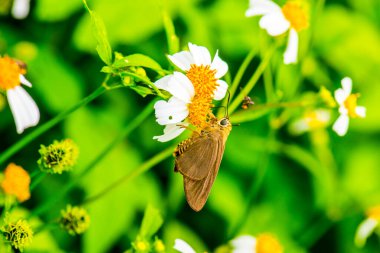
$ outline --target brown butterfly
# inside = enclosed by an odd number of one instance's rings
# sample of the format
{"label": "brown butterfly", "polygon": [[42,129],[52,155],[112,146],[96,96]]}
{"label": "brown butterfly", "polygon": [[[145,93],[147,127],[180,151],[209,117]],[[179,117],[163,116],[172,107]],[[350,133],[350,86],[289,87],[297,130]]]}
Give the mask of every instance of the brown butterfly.
{"label": "brown butterfly", "polygon": [[184,183],[184,189],[187,201],[191,208],[195,211],[200,211],[205,204],[209,195],[210,191],[219,169],[223,155],[227,138],[232,128],[231,124],[227,116],[219,120],[213,115],[212,115],[209,126],[201,130],[200,132],[194,131],[192,137],[180,143],[177,147],[174,153],[175,159],[175,172],[179,172],[183,175]]}

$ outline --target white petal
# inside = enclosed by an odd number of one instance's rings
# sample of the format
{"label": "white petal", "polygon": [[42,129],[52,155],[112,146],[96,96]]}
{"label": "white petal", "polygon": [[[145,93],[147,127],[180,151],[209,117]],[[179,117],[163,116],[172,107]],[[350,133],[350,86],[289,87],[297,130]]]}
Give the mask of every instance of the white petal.
{"label": "white petal", "polygon": [[346,77],[341,80],[341,83],[344,91],[347,96],[351,94],[352,88],[352,79],[348,77]]}
{"label": "white petal", "polygon": [[189,43],[188,46],[192,56],[196,65],[202,65],[206,66],[211,64],[211,57],[210,53],[206,47],[200,46],[194,45],[196,44]]}
{"label": "white petal", "polygon": [[268,0],[251,0],[249,9],[248,9],[245,14],[248,18],[248,16],[264,15],[274,12],[282,11],[281,10],[280,6],[273,2]]}
{"label": "white petal", "polygon": [[172,55],[168,55],[168,58],[179,68],[184,71],[188,71],[190,68],[192,66],[190,65],[195,63],[192,54],[188,51],[183,51]]}
{"label": "white petal", "polygon": [[344,136],[347,132],[349,124],[349,117],[346,115],[340,115],[338,119],[335,122],[333,126],[333,130],[340,136]]}
{"label": "white petal", "polygon": [[256,252],[255,247],[256,249],[256,238],[253,237],[248,235],[242,235],[244,236],[240,236],[231,241],[231,243],[233,247],[233,253],[252,253]]}
{"label": "white petal", "polygon": [[194,249],[188,244],[184,241],[180,239],[176,239],[175,242],[174,249],[180,252],[185,253],[196,253]]}
{"label": "white petal", "polygon": [[362,247],[364,246],[367,239],[373,232],[378,225],[379,224],[377,220],[375,219],[367,218],[369,219],[364,220],[359,226],[356,232],[355,239],[355,243],[358,247]]}
{"label": "white petal", "polygon": [[154,106],[155,110],[155,114],[157,119],[157,122],[161,125],[174,124],[180,122],[185,119],[188,115],[189,114],[187,106],[187,104],[180,100],[175,97],[171,97],[167,102],[163,100],[157,101]]}
{"label": "white petal", "polygon": [[331,114],[329,110],[322,109],[318,109],[317,111],[316,109],[316,116],[319,121],[325,123],[329,122],[331,117]]}
{"label": "white petal", "polygon": [[20,75],[19,79],[21,83],[29,87],[32,87],[32,84],[24,77],[26,76],[24,76],[20,74]]}
{"label": "white petal", "polygon": [[30,7],[30,0],[15,0],[12,7],[12,14],[14,18],[18,19],[22,19],[26,18],[29,13]]}
{"label": "white petal", "polygon": [[216,89],[214,93],[214,100],[220,100],[224,98],[227,90],[228,89],[228,85],[225,81],[221,80],[217,80],[217,84],[219,84]]}
{"label": "white petal", "polygon": [[290,23],[285,18],[282,12],[280,10],[279,12],[275,12],[265,15],[260,19],[259,23],[260,27],[266,30],[267,30],[268,34],[272,36],[277,36],[282,34],[286,32],[290,27]]}
{"label": "white petal", "polygon": [[217,51],[210,68],[213,70],[216,70],[215,78],[220,78],[226,74],[228,70],[228,66],[226,62],[221,59],[218,54],[218,51]]}
{"label": "white petal", "polygon": [[363,106],[357,106],[355,109],[356,114],[360,117],[362,118],[366,117],[366,108]]}
{"label": "white petal", "polygon": [[[186,128],[177,125],[179,125],[180,124],[171,124],[166,126],[164,130],[164,134],[160,136],[154,136],[153,139],[156,139],[161,142],[166,142],[171,140],[175,138],[181,134]],[[180,125],[188,125],[187,124],[182,122]]]}
{"label": "white petal", "polygon": [[294,134],[301,134],[305,132],[310,130],[310,127],[306,120],[303,118],[293,122],[290,126],[290,131]]}
{"label": "white petal", "polygon": [[194,95],[194,89],[193,85],[186,75],[182,73],[178,72],[174,72],[172,76],[173,76],[169,81],[167,88],[167,92],[168,91],[174,96],[186,103],[190,103],[192,98]]}
{"label": "white petal", "polygon": [[7,90],[7,96],[10,107],[15,120],[16,125],[17,133],[21,134],[26,128],[37,125],[39,121],[40,115],[39,110],[35,102],[30,96],[21,86],[18,86],[13,89]]}
{"label": "white petal", "polygon": [[339,105],[342,105],[345,101],[349,95],[349,92],[348,94],[341,88],[340,88],[336,90],[334,94],[336,100]]}
{"label": "white petal", "polygon": [[284,55],[284,63],[287,64],[295,63],[297,62],[298,54],[298,49],[299,39],[297,31],[293,29],[290,29],[287,47],[285,52]]}
{"label": "white petal", "polygon": [[168,87],[169,82],[173,75],[169,75],[165,76],[156,81],[155,84],[157,88],[168,91],[167,87]]}

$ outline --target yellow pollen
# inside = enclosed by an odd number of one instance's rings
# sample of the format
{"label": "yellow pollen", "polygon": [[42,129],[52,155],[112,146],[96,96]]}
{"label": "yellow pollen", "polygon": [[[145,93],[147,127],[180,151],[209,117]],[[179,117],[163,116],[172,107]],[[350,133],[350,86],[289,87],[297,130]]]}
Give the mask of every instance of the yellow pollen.
{"label": "yellow pollen", "polygon": [[13,163],[12,163],[7,166],[7,167],[4,172],[4,179],[1,183],[1,186],[3,190],[6,194],[13,195],[17,197],[18,201],[22,202],[28,200],[30,197],[30,192],[29,187],[31,179],[27,171],[25,171],[22,167],[18,166]]}
{"label": "yellow pollen", "polygon": [[261,234],[263,235],[259,235],[256,240],[256,253],[283,253],[283,249],[282,247],[276,238],[270,234]]}
{"label": "yellow pollen", "polygon": [[289,21],[292,28],[299,32],[300,31],[307,28],[309,26],[307,14],[300,4],[295,2],[288,2],[283,6],[282,11],[286,19]]}
{"label": "yellow pollen", "polygon": [[211,70],[209,66],[199,65],[192,64],[186,75],[192,83],[194,87],[195,94],[190,104],[188,105],[189,113],[188,119],[190,123],[198,128],[202,129],[208,125],[207,118],[211,113],[213,94],[218,85],[215,76],[216,70]]}
{"label": "yellow pollen", "polygon": [[5,90],[12,89],[15,87],[20,85],[20,74],[24,74],[25,71],[21,68],[20,68],[19,64],[8,56],[3,56],[5,57],[0,57],[0,89]]}
{"label": "yellow pollen", "polygon": [[373,207],[369,209],[368,209],[366,213],[368,218],[370,218],[380,221],[380,205]]}
{"label": "yellow pollen", "polygon": [[324,127],[326,124],[326,122],[322,120],[320,116],[317,112],[318,111],[310,111],[305,114],[305,119],[308,125],[311,129],[316,129]]}
{"label": "yellow pollen", "polygon": [[354,118],[360,117],[359,116],[356,112],[357,103],[357,99],[359,95],[357,94],[352,94],[347,97],[347,98],[344,102],[344,106],[345,106],[348,112],[349,117]]}

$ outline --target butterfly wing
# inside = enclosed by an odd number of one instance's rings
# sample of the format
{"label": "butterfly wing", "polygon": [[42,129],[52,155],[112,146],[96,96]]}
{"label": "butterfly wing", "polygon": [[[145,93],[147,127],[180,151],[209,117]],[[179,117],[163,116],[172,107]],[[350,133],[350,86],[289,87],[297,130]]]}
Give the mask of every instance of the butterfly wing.
{"label": "butterfly wing", "polygon": [[213,153],[215,154],[210,162],[211,163],[210,167],[204,167],[204,165],[200,168],[208,172],[205,178],[200,180],[195,180],[189,177],[184,176],[184,188],[187,201],[191,208],[196,211],[200,211],[206,203],[208,197],[212,186],[217,175],[224,152],[225,143],[222,138],[212,138],[217,141],[212,142],[211,146],[213,149]]}
{"label": "butterfly wing", "polygon": [[191,145],[181,154],[177,155],[175,162],[175,171],[179,171],[183,176],[193,180],[201,180],[205,179],[208,174],[210,169],[215,165],[215,161],[219,154],[214,151],[218,148],[219,142],[219,136],[214,136],[219,133],[211,132],[207,132],[202,134],[194,136],[190,139]]}

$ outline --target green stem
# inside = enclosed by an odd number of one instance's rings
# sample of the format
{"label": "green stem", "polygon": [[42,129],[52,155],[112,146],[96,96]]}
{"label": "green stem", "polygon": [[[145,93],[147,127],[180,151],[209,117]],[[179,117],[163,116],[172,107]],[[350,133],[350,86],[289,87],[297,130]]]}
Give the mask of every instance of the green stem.
{"label": "green stem", "polygon": [[51,198],[31,212],[30,216],[36,216],[50,209],[56,202],[58,200],[62,199],[71,189],[75,187],[80,180],[85,176],[100,162],[121,142],[135,129],[150,115],[153,110],[153,105],[156,101],[152,101],[134,120],[127,125],[103,151],[91,162],[90,162],[80,174],[73,178]]}
{"label": "green stem", "polygon": [[297,240],[299,244],[303,246],[307,249],[313,246],[318,239],[319,239],[330,229],[333,224],[333,222],[324,216],[322,216],[316,221],[311,225],[308,225],[305,229],[301,231],[301,235],[298,240]]}
{"label": "green stem", "polygon": [[156,92],[157,96],[158,96],[164,99],[165,99],[169,98],[161,92],[156,86],[153,82],[151,82],[148,78],[144,77],[141,76],[131,72],[122,72],[127,75],[135,78],[147,84],[152,87],[155,92]]}
{"label": "green stem", "polygon": [[119,179],[115,182],[104,189],[98,193],[84,201],[83,205],[86,205],[91,203],[99,199],[109,193],[116,188],[122,184],[127,182],[140,175],[152,168],[154,166],[170,156],[173,152],[176,146],[172,146],[159,153],[147,161],[142,164],[136,169],[131,172],[130,172]]}
{"label": "green stem", "polygon": [[35,179],[34,177],[30,186],[30,190],[32,191],[46,176],[46,173],[41,172],[35,176]]}
{"label": "green stem", "polygon": [[232,239],[240,231],[251,211],[252,205],[258,193],[261,188],[265,178],[267,171],[270,153],[269,143],[274,139],[275,135],[272,129],[269,134],[269,141],[267,145],[263,151],[262,159],[260,161],[257,171],[257,175],[255,179],[252,179],[252,183],[248,193],[247,199],[244,211],[240,218],[229,234],[227,239]]}
{"label": "green stem", "polygon": [[271,49],[270,48],[262,61],[246,85],[233,101],[229,107],[229,114],[232,114],[238,107],[243,100],[245,96],[247,96],[256,84],[262,74],[269,63],[272,56],[274,52],[276,47],[274,45]]}
{"label": "green stem", "polygon": [[50,129],[64,119],[70,114],[83,106],[87,104],[105,92],[108,89],[102,85],[93,92],[88,96],[83,99],[77,104],[65,111],[59,114],[52,119],[43,124],[39,127],[21,139],[6,150],[0,155],[0,165],[6,161],[32,141]]}

